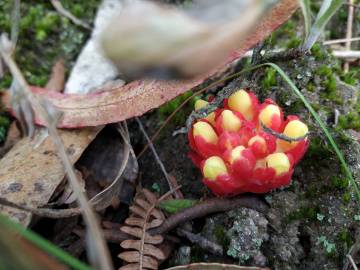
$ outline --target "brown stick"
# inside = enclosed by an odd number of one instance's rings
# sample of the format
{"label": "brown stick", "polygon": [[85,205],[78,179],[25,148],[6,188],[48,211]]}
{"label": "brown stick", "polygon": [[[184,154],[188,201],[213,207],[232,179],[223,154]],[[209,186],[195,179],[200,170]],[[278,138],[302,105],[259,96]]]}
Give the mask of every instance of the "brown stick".
{"label": "brown stick", "polygon": [[256,196],[252,195],[244,195],[242,196],[229,199],[221,198],[215,198],[204,201],[194,206],[172,215],[167,219],[163,223],[161,226],[152,229],[148,231],[151,235],[163,234],[190,220],[208,215],[214,213],[227,211],[241,207],[244,207],[253,209],[263,213],[269,208]]}

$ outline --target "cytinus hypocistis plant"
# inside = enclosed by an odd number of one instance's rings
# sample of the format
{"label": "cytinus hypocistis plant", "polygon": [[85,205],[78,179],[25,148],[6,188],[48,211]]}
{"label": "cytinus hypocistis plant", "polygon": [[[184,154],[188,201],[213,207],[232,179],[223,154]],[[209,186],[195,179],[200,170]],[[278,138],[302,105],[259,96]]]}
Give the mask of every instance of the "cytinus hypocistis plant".
{"label": "cytinus hypocistis plant", "polygon": [[[234,195],[245,192],[264,193],[289,184],[293,173],[293,169],[303,156],[309,146],[309,140],[306,136],[309,128],[296,115],[288,115],[285,120],[281,109],[272,99],[266,99],[261,105],[254,93],[243,90],[239,90],[232,94],[228,99],[224,100],[224,108],[218,108],[204,118],[194,122],[188,134],[191,149],[190,156],[194,163],[201,169],[204,183],[218,196]],[[207,106],[208,102],[199,99],[195,104],[195,111]],[[279,139],[285,137],[293,139],[304,138],[300,140],[291,141]],[[276,132],[271,134],[263,128],[264,126]],[[273,136],[277,133],[286,136]]]}

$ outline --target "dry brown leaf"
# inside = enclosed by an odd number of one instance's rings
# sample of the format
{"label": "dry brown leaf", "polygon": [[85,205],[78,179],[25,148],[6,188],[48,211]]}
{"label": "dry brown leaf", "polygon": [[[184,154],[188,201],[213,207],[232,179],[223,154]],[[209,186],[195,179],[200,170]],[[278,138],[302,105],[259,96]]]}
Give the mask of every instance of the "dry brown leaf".
{"label": "dry brown leaf", "polygon": [[[135,217],[130,217],[125,220],[125,224],[132,226],[140,227],[141,229],[144,225],[144,221],[145,222],[143,219]],[[150,222],[151,223],[146,223],[145,228],[146,226],[146,229],[154,228],[159,226],[162,224],[163,220],[158,219],[155,219]]]}
{"label": "dry brown leaf", "polygon": [[121,244],[121,246],[125,251],[119,254],[119,257],[129,264],[119,269],[136,269],[140,270],[144,269],[158,269],[158,261],[166,260],[166,255],[160,248],[156,246],[162,243],[164,239],[162,235],[151,235],[146,231],[150,228],[155,228],[160,226],[164,220],[164,214],[159,210],[155,208],[158,202],[157,197],[148,190],[144,189],[138,191],[134,199],[133,205],[129,208],[130,212],[130,217],[125,220],[125,224],[129,226],[122,226],[120,230],[136,239],[130,239],[124,240]]}
{"label": "dry brown leaf", "polygon": [[191,264],[182,266],[177,266],[165,269],[168,270],[271,270],[268,268],[254,267],[240,266],[236,265],[232,265],[216,263],[193,263],[195,264]]}
{"label": "dry brown leaf", "polygon": [[[26,204],[33,207],[40,207],[46,205],[57,187],[61,182],[65,175],[62,163],[50,138],[44,130],[38,130],[33,139],[27,138],[21,139],[0,161],[0,197],[4,198],[17,204]],[[59,133],[72,163],[76,162],[90,142],[94,139],[100,128],[86,128],[88,129],[74,130],[70,131],[64,130],[59,130]],[[2,213],[7,215],[25,226],[29,225],[31,218],[31,213],[22,211],[16,209],[1,206],[0,209]]]}
{"label": "dry brown leaf", "polygon": [[[164,254],[160,249],[153,245],[149,244],[144,244],[143,253],[145,255],[149,255],[162,260],[166,259]],[[126,240],[121,243],[121,247],[125,249],[132,249],[139,250],[141,247],[141,241],[139,240]]]}
{"label": "dry brown leaf", "polygon": [[[140,238],[141,238],[143,234],[143,230],[139,228],[126,226],[124,226],[120,228],[121,231],[135,237]],[[145,233],[145,237],[144,241],[147,243],[152,244],[159,244],[163,242],[163,237],[160,235],[151,236],[150,234]]]}
{"label": "dry brown leaf", "polygon": [[[135,81],[123,86],[116,87],[111,91],[101,92],[93,94],[84,95],[74,94],[63,94],[47,91],[46,89],[34,87],[32,89],[33,93],[49,100],[57,109],[63,113],[63,117],[58,124],[59,127],[69,128],[89,126],[94,126],[121,121],[132,117],[141,115],[150,110],[157,107],[200,84],[215,72],[209,72],[211,73],[189,81],[167,81],[141,80]],[[225,63],[216,68],[214,66],[214,71],[223,70],[227,64],[240,57],[249,49],[262,40],[289,18],[298,7],[298,0],[281,0],[278,4],[273,7],[249,36],[241,43],[241,47],[231,54],[231,55]],[[35,110],[36,115],[35,120],[37,124],[45,125]],[[4,97],[5,103],[8,98]]]}

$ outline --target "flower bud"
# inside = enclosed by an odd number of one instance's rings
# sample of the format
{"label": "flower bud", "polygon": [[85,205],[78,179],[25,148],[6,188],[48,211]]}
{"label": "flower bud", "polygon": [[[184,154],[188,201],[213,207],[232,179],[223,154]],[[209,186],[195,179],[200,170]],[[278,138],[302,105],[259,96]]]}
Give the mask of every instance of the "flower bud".
{"label": "flower bud", "polygon": [[[194,107],[196,112],[197,111],[203,108],[209,104],[210,103],[206,101],[201,99],[199,99],[195,102]],[[205,117],[206,120],[213,125],[215,125],[215,112],[211,112],[211,113],[206,116],[208,117]]]}
{"label": "flower bud", "polygon": [[249,93],[244,90],[239,90],[234,93],[229,97],[228,102],[228,106],[230,109],[238,112],[241,113],[246,120],[252,120],[254,116],[255,112],[255,103],[256,97],[252,97]]}
{"label": "flower bud", "polygon": [[194,105],[195,112],[196,111],[197,111],[203,108],[208,105],[209,102],[206,101],[201,99],[197,99]]}
{"label": "flower bud", "polygon": [[236,132],[240,130],[241,126],[241,119],[237,116],[230,110],[223,110],[219,117],[217,118],[216,122],[217,130],[221,132],[222,131]]}
{"label": "flower bud", "polygon": [[[308,128],[307,125],[300,121],[296,119],[296,120],[289,121],[285,127],[283,134],[288,137],[293,139],[305,136],[308,132]],[[279,146],[283,149],[281,150],[287,151],[295,147],[299,142],[293,141],[295,142],[287,142],[283,140],[279,140]]]}
{"label": "flower bud", "polygon": [[229,159],[229,163],[231,164],[235,162],[235,160],[236,160],[242,157],[242,153],[246,148],[243,146],[237,146],[236,148],[232,149],[231,153],[230,151]]}
{"label": "flower bud", "polygon": [[205,161],[203,165],[203,169],[202,169],[204,177],[209,180],[214,181],[216,180],[216,178],[222,175],[226,175],[228,172],[227,168],[224,162],[221,157],[216,156],[212,156]]}
{"label": "flower bud", "polygon": [[289,172],[290,168],[291,168],[291,164],[287,155],[283,153],[275,153],[267,156],[265,160],[266,160],[266,164],[268,168],[273,168],[275,171],[275,176],[279,176]]}
{"label": "flower bud", "polygon": [[253,173],[253,169],[254,169],[256,163],[256,159],[251,150],[246,148],[243,146],[237,146],[237,147],[231,150],[230,153],[225,153],[224,155],[231,165],[233,175],[237,178],[235,179],[243,180],[250,179]]}
{"label": "flower bud", "polygon": [[[259,118],[259,122],[263,123],[265,126],[274,130],[278,132],[281,127],[282,123],[282,114],[280,109],[277,105],[273,104],[268,104],[263,107],[260,111]],[[271,103],[272,101],[268,99],[266,103]]]}
{"label": "flower bud", "polygon": [[259,133],[259,135],[257,135],[249,139],[248,143],[248,147],[253,151],[254,155],[258,158],[263,158],[269,154],[274,152],[276,149],[276,139],[272,135],[264,133]]}
{"label": "flower bud", "polygon": [[193,136],[196,138],[198,136],[202,137],[205,141],[206,143],[215,144],[218,142],[218,137],[211,125],[203,121],[199,121],[193,125]]}

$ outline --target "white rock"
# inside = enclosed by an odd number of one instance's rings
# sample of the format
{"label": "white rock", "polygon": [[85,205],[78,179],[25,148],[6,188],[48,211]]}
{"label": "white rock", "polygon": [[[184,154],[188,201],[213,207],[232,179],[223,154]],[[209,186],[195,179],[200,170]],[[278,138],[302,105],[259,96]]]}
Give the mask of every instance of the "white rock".
{"label": "white rock", "polygon": [[114,15],[118,13],[122,8],[124,4],[125,0],[104,0],[100,6],[97,13],[94,24],[94,29],[90,38],[82,50],[71,72],[65,87],[65,93],[88,93],[96,91],[98,87],[118,77],[118,72],[116,68],[108,59],[103,56],[98,40],[99,35],[104,29]]}

